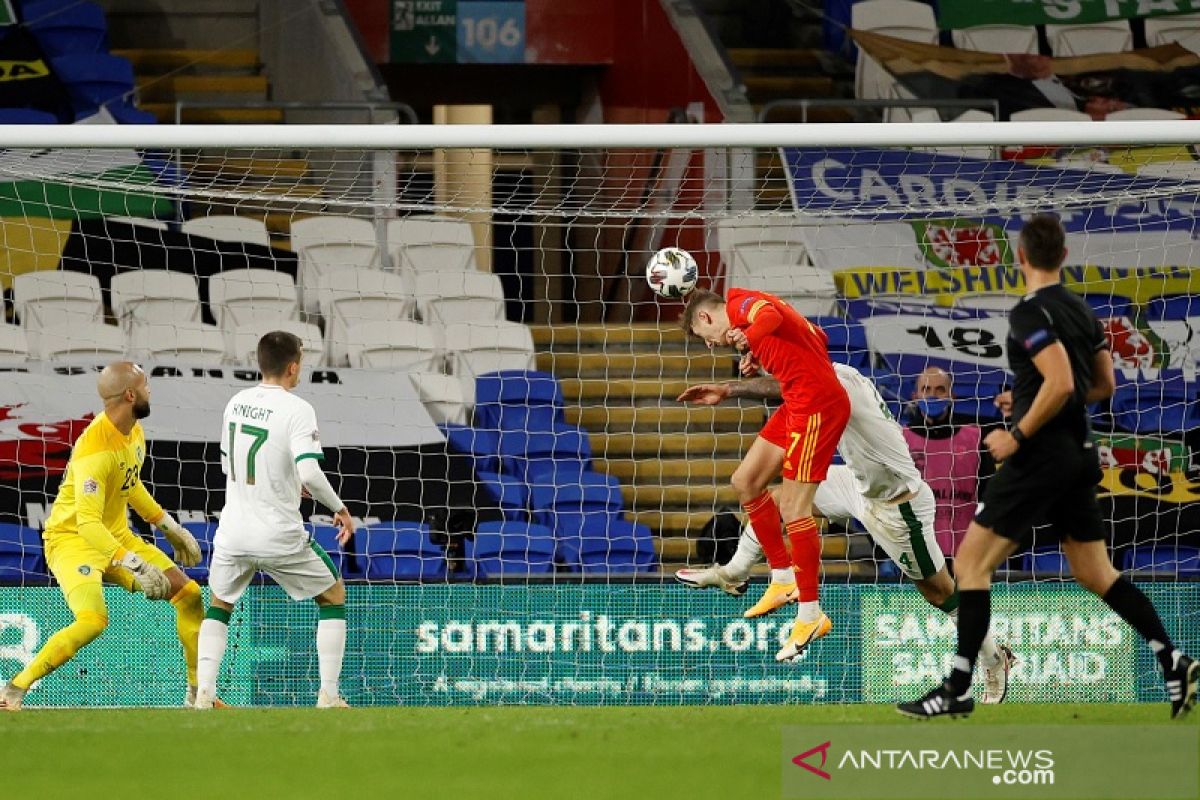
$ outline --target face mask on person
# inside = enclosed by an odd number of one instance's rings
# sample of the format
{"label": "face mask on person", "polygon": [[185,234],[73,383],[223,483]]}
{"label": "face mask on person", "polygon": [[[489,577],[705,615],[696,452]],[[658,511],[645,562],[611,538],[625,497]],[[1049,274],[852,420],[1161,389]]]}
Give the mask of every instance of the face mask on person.
{"label": "face mask on person", "polygon": [[915,400],[913,406],[913,413],[915,417],[927,419],[931,421],[941,419],[945,413],[949,410],[951,402],[948,398],[924,397]]}

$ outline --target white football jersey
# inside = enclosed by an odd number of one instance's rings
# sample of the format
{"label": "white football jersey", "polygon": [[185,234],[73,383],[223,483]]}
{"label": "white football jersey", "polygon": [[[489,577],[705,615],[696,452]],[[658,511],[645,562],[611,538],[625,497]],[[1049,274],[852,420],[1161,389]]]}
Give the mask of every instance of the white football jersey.
{"label": "white football jersey", "polygon": [[878,500],[889,500],[905,493],[917,491],[923,480],[914,463],[900,426],[890,412],[874,384],[855,369],[835,362],[834,367],[839,380],[849,395],[851,411],[849,420],[837,448],[853,475],[862,497]]}
{"label": "white football jersey", "polygon": [[261,384],[239,392],[229,401],[223,415],[221,455],[222,468],[227,477],[225,503],[213,543],[228,554],[238,556],[276,556],[293,554],[307,547],[310,539],[300,514],[301,484],[296,464],[306,458],[323,459],[323,454],[314,409],[307,401],[277,385]]}

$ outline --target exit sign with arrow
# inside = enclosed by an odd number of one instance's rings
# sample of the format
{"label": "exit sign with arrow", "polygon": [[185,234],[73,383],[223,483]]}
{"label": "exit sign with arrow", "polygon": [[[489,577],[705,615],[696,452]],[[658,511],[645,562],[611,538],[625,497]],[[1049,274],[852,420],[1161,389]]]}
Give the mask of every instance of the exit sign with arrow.
{"label": "exit sign with arrow", "polygon": [[457,0],[393,0],[392,7],[390,52],[392,62],[456,63],[457,21]]}
{"label": "exit sign with arrow", "polygon": [[391,0],[390,59],[392,63],[521,63],[525,56],[525,3],[521,0]]}

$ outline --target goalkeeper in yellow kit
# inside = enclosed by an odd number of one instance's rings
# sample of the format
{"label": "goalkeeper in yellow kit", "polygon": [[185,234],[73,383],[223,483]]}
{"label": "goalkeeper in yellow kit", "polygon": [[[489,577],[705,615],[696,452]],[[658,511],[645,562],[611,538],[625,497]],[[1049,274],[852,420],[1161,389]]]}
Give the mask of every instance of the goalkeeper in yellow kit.
{"label": "goalkeeper in yellow kit", "polygon": [[174,551],[175,560],[187,567],[200,562],[201,554],[195,538],[159,506],[139,479],[145,452],[145,437],[139,421],[150,413],[150,391],[145,371],[126,360],[108,365],[101,373],[97,385],[105,410],[91,422],[76,442],[43,534],[46,562],[58,582],[75,621],[49,638],[30,663],[0,690],[0,710],[19,710],[29,686],[61,666],[104,631],[109,618],[102,589],[102,579],[131,591],[140,591],[149,599],[169,599],[176,611],[178,636],[182,644],[188,672],[188,706],[195,700],[198,634],[204,613],[200,588],[158,548],[145,542],[127,527],[127,504],[145,520],[163,531]]}

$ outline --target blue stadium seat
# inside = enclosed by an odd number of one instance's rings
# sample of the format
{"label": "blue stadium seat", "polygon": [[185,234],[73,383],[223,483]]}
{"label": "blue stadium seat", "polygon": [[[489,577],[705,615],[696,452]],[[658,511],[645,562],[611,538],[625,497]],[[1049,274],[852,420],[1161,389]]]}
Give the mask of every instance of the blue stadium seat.
{"label": "blue stadium seat", "polygon": [[1092,308],[1098,317],[1102,319],[1108,317],[1132,317],[1134,306],[1132,299],[1128,297],[1100,292],[1101,293],[1085,293],[1081,296]]}
{"label": "blue stadium seat", "polygon": [[16,524],[0,523],[0,581],[23,582],[33,578],[42,578],[48,573],[43,560],[43,547],[40,533],[35,529]]}
{"label": "blue stadium seat", "polygon": [[1023,568],[1034,573],[1038,577],[1069,577],[1073,574],[1065,556],[1058,548],[1048,550],[1036,550],[1026,554],[1023,560]]}
{"label": "blue stadium seat", "polygon": [[828,341],[827,348],[832,361],[848,365],[860,370],[870,370],[873,362],[865,329],[857,320],[832,316],[820,316],[809,318],[813,323],[820,326],[827,333]]}
{"label": "blue stadium seat", "polygon": [[1144,315],[1148,320],[1161,321],[1184,320],[1194,317],[1200,317],[1200,298],[1185,294],[1178,294],[1174,295],[1166,295],[1155,298],[1144,306]]}
{"label": "blue stadium seat", "polygon": [[590,441],[585,431],[579,428],[564,425],[557,430],[550,432],[535,432],[513,431],[500,433],[500,454],[504,472],[527,482],[527,476],[531,469],[544,469],[545,462],[562,460],[573,461],[589,461],[591,457]]}
{"label": "blue stadium seat", "polygon": [[458,453],[471,456],[474,460],[475,471],[496,472],[499,468],[499,436],[493,431],[452,423],[445,423],[437,426],[446,437],[449,448]]}
{"label": "blue stadium seat", "polygon": [[1164,546],[1137,547],[1126,552],[1124,566],[1125,571],[1152,571],[1180,577],[1200,576],[1200,548],[1183,546]]}
{"label": "blue stadium seat", "polygon": [[[207,582],[212,554],[212,547],[217,527],[217,523],[205,522],[182,522],[181,525],[195,537],[201,551],[201,561],[197,566],[188,568],[181,567],[185,574],[199,582]],[[155,529],[155,544],[169,556],[172,552],[172,548],[163,536],[161,532]]]}
{"label": "blue stadium seat", "polygon": [[543,432],[556,430],[564,425],[562,408],[550,405],[511,405],[493,404],[480,411],[476,410],[482,424],[493,425],[500,432],[512,431]]}
{"label": "blue stadium seat", "polygon": [[915,386],[915,379],[926,367],[939,366],[952,376],[955,411],[958,415],[982,421],[992,421],[1000,419],[1000,414],[993,404],[994,397],[1013,382],[1007,370],[967,362],[910,354],[884,354],[884,358],[895,373],[904,377],[903,398],[910,398]]}
{"label": "blue stadium seat", "polygon": [[337,529],[333,526],[309,524],[313,539],[326,553],[334,563],[344,578],[361,578],[365,576],[365,572],[362,567],[362,559],[356,555],[355,544],[360,534],[356,532],[344,549],[337,541]]}
{"label": "blue stadium seat", "polygon": [[477,475],[484,493],[501,511],[506,519],[520,521],[526,520],[529,503],[529,487],[515,478],[497,473],[479,471]]}
{"label": "blue stadium seat", "polygon": [[[500,412],[508,407],[542,407],[542,411],[534,415],[529,421],[538,423],[534,430],[546,430],[546,424],[541,417],[548,414],[552,423],[565,423],[562,411],[564,403],[561,385],[553,374],[539,371],[505,370],[482,375],[476,378],[476,418],[480,426],[498,430],[502,429]],[[521,423],[509,422],[507,430],[519,429]]]}
{"label": "blue stadium seat", "polygon": [[429,527],[423,523],[403,521],[394,521],[365,526],[356,534],[367,557],[367,577],[372,580],[383,581],[420,581],[445,580],[447,570],[445,555],[441,548],[432,542]]}
{"label": "blue stadium seat", "polygon": [[465,547],[468,568],[473,577],[486,578],[520,575],[552,574],[555,569],[555,541],[551,530],[540,525],[510,521],[481,523],[476,530],[474,537],[466,540]]}
{"label": "blue stadium seat", "polygon": [[106,54],[70,54],[51,59],[52,70],[87,105],[104,105],[112,101],[114,105],[127,105],[134,87],[134,74],[130,62],[123,58]]}
{"label": "blue stadium seat", "polygon": [[58,118],[50,113],[34,109],[21,108],[0,109],[0,124],[4,125],[27,124],[58,124]]}
{"label": "blue stadium seat", "polygon": [[556,486],[537,485],[532,488],[530,499],[535,521],[553,528],[557,528],[557,518],[562,515],[590,514],[600,512],[611,514],[619,513],[623,506],[623,498],[619,486],[614,486],[607,480],[608,476],[591,478],[581,474],[579,483]]}
{"label": "blue stadium seat", "polygon": [[619,517],[599,514],[584,514],[565,520],[561,517],[555,531],[560,559],[571,566],[580,568],[584,574],[621,573],[653,571],[656,567],[656,558],[651,531],[646,526],[633,523]]}
{"label": "blue stadium seat", "polygon": [[1136,433],[1178,432],[1197,425],[1197,411],[1195,407],[1199,385],[1186,381],[1181,370],[1161,370],[1157,379],[1124,380],[1118,374],[1118,384],[1110,403],[1114,421],[1122,429]]}
{"label": "blue stadium seat", "polygon": [[27,28],[32,31],[45,53],[52,57],[60,55],[80,53],[99,53],[107,50],[107,21],[103,9],[95,3],[82,1],[64,5],[53,0],[46,2],[28,3],[23,6],[23,17]]}
{"label": "blue stadium seat", "polygon": [[106,107],[115,120],[119,124],[158,124],[158,117],[152,113],[144,111],[130,105],[116,104],[112,104]]}

